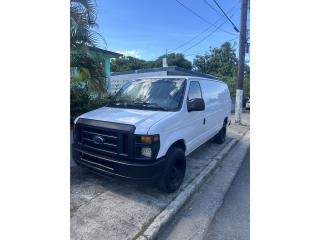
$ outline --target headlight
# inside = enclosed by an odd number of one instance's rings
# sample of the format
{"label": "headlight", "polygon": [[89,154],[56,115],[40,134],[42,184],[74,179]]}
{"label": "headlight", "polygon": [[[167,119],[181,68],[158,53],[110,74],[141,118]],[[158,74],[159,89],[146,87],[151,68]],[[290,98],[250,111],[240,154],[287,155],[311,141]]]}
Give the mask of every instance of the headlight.
{"label": "headlight", "polygon": [[152,135],[136,135],[135,138],[135,157],[139,160],[155,160],[158,152],[160,148],[160,136],[159,134],[156,134]]}
{"label": "headlight", "polygon": [[149,158],[152,156],[152,149],[149,147],[142,147],[141,150],[141,155]]}

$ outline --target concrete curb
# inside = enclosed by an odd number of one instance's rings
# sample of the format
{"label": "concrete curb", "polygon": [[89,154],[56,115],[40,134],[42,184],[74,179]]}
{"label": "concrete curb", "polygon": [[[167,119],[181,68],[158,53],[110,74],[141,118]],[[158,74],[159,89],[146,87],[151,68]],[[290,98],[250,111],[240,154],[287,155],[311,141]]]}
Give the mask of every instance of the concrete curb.
{"label": "concrete curb", "polygon": [[232,139],[220,153],[215,157],[212,160],[188,186],[184,189],[182,191],[161,213],[155,218],[147,228],[137,239],[140,240],[149,240],[156,239],[161,228],[165,226],[182,207],[187,201],[196,191],[199,187],[216,168],[221,159],[225,157],[226,155],[233,147],[238,141],[237,139]]}
{"label": "concrete curb", "polygon": [[[223,205],[225,196],[230,188],[245,158],[244,157],[248,150],[251,145],[247,142],[249,138],[250,132],[248,131],[243,135],[241,143],[240,143],[235,147],[238,147],[237,152],[238,158],[239,156],[240,161],[234,162],[228,166],[224,165],[224,167],[228,169],[224,174],[223,180],[223,184],[219,183],[220,188],[215,191],[214,197],[215,201],[214,204],[210,205],[211,207],[210,213],[210,217],[209,217],[203,221],[204,223],[203,225],[196,233],[192,238],[194,240],[203,240],[206,235],[208,231],[215,216],[222,205]],[[219,173],[218,174],[214,177],[218,177]],[[244,156],[241,159],[240,156]],[[229,166],[232,165],[232,167]],[[221,175],[221,171],[220,174]]]}

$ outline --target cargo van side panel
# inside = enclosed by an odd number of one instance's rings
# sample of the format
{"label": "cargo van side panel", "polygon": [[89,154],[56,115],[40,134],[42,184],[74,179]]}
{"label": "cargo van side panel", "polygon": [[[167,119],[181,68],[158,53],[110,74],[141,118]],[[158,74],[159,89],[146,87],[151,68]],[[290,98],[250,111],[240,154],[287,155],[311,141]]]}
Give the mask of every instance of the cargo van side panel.
{"label": "cargo van side panel", "polygon": [[231,101],[228,90],[227,85],[221,82],[210,80],[204,80],[200,81],[203,91],[203,95],[205,103],[205,117],[206,121],[205,128],[205,139],[209,139],[216,135],[222,127],[225,117],[229,118],[230,114],[231,106]]}

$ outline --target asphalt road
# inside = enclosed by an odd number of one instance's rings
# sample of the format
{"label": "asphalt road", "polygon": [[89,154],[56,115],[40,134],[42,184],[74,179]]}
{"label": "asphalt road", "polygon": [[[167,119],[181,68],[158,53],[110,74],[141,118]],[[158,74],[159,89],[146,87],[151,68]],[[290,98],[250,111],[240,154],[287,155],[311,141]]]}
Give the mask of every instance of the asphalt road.
{"label": "asphalt road", "polygon": [[209,240],[215,239],[216,240],[234,239],[235,240],[250,240],[250,153],[248,152],[230,188],[227,193],[223,204],[217,213],[215,217],[210,225],[208,233],[204,239]]}

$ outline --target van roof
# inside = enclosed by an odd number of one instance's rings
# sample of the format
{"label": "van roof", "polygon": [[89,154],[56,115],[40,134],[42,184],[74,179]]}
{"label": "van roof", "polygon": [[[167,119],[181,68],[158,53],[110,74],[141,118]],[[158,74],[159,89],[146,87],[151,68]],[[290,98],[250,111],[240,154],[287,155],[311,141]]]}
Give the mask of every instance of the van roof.
{"label": "van roof", "polygon": [[163,75],[172,76],[182,75],[187,76],[194,76],[210,78],[215,78],[213,75],[201,73],[196,71],[194,71],[180,67],[176,66],[170,66],[166,67],[153,68],[143,69],[139,69],[121,72],[111,72],[111,76],[113,77],[121,75],[133,75],[133,77],[135,77],[134,75],[139,74],[154,75],[158,75],[160,71],[161,72],[166,74]]}
{"label": "van roof", "polygon": [[188,80],[189,79],[206,80],[213,81],[221,83],[225,83],[222,81],[217,79],[201,77],[193,76],[178,75],[174,76],[164,76],[158,75],[160,76],[146,76],[134,78],[133,80],[146,79],[153,79],[162,78],[171,79],[175,79],[179,78]]}

